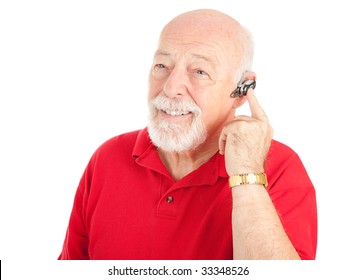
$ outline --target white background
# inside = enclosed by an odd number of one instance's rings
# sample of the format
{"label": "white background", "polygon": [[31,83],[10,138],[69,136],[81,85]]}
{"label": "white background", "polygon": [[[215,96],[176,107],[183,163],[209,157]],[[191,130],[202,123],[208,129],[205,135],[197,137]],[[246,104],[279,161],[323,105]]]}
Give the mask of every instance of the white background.
{"label": "white background", "polygon": [[[353,275],[351,259],[355,250],[355,168],[355,114],[354,110],[355,52],[355,10],[353,1],[221,1],[136,1],[0,1],[0,220],[0,257],[5,275],[10,279],[44,273],[52,279],[63,279],[59,276],[76,274],[88,277],[94,275],[93,268],[81,262],[76,266],[55,261],[61,250],[76,188],[83,171],[92,153],[102,142],[115,135],[144,127],[147,119],[146,99],[148,71],[159,33],[164,24],[179,13],[196,8],[216,8],[236,18],[255,35],[255,60],[253,69],[257,74],[256,93],[275,130],[275,138],[293,148],[300,156],[316,188],[318,205],[319,231],[317,261],[308,264],[284,263],[280,266],[266,262],[248,263],[262,275],[297,277],[304,276]],[[105,276],[107,263],[101,263],[95,279]],[[77,267],[86,267],[78,272]]]}

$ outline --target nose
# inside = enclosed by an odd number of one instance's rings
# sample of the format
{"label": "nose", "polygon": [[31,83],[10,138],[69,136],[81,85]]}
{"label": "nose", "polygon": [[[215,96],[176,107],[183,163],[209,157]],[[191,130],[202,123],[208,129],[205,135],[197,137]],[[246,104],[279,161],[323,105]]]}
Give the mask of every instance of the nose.
{"label": "nose", "polygon": [[186,71],[185,70],[177,66],[173,68],[164,84],[163,91],[169,98],[176,98],[181,97],[187,94],[188,90],[187,89],[187,79],[188,79]]}

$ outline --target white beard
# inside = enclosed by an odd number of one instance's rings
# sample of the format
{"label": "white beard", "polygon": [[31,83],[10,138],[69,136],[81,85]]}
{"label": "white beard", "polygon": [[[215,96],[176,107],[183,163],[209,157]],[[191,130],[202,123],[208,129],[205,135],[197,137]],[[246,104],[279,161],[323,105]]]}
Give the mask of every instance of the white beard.
{"label": "white beard", "polygon": [[[154,145],[163,150],[169,152],[180,152],[194,149],[205,141],[207,136],[207,133],[201,117],[202,111],[194,102],[179,100],[173,100],[167,97],[162,96],[158,96],[149,103],[149,116],[148,133]],[[167,111],[175,111],[178,115],[182,112],[191,112],[193,118],[191,123],[184,123],[180,124],[167,122],[158,119],[158,113],[160,110]]]}

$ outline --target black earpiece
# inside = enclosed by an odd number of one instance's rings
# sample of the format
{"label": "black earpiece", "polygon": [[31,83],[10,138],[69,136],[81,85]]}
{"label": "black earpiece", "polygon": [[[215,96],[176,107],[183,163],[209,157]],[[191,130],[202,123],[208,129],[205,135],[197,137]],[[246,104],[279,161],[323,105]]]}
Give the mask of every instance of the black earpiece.
{"label": "black earpiece", "polygon": [[238,84],[237,88],[230,94],[230,97],[233,98],[239,97],[247,94],[249,88],[250,88],[254,89],[256,86],[256,81],[254,80],[246,80],[245,82]]}

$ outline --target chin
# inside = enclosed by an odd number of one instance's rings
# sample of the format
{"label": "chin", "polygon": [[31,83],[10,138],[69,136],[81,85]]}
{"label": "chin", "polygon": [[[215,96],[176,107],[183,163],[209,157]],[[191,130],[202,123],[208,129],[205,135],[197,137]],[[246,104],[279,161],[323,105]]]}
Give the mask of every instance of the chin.
{"label": "chin", "polygon": [[163,150],[169,152],[179,152],[190,151],[195,149],[206,140],[206,131],[204,125],[198,125],[194,124],[187,126],[188,125],[173,124],[162,122],[157,122],[151,121],[148,126],[148,132],[152,142],[154,145]]}

